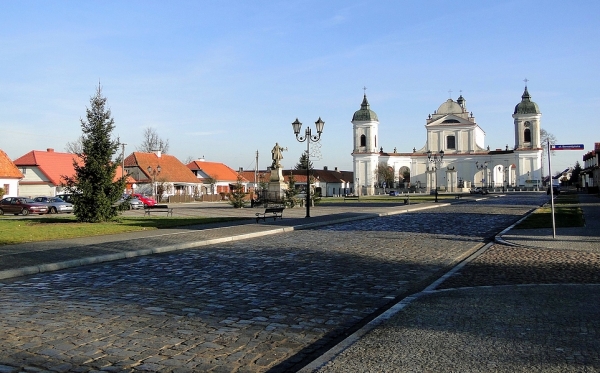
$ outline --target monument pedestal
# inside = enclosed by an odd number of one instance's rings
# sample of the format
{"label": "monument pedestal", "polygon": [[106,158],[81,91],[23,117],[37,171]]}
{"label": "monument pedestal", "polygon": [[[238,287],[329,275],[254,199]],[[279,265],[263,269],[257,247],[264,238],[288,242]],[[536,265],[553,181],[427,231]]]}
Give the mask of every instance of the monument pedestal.
{"label": "monument pedestal", "polygon": [[284,180],[282,173],[282,168],[271,169],[270,183],[269,181],[268,186],[268,195],[270,200],[274,200],[281,201],[285,195],[285,191],[288,187],[288,184]]}

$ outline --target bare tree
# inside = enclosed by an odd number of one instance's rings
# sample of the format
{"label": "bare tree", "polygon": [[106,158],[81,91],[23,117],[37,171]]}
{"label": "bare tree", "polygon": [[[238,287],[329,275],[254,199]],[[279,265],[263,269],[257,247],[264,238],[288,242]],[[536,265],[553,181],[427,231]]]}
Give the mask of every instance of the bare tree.
{"label": "bare tree", "polygon": [[543,149],[542,154],[542,164],[541,173],[542,181],[544,178],[544,161],[548,151],[548,144],[549,142],[551,146],[552,145],[556,144],[556,138],[553,134],[548,132],[544,129],[542,128],[540,131],[540,138],[542,149]]}
{"label": "bare tree", "polygon": [[137,149],[138,151],[145,152],[151,152],[159,150],[163,153],[167,154],[169,147],[169,139],[164,140],[158,136],[158,134],[155,129],[151,127],[147,127],[144,131],[143,136],[143,141],[141,145]]}
{"label": "bare tree", "polygon": [[81,135],[77,140],[70,142],[68,142],[65,146],[65,151],[69,153],[77,154],[81,154],[83,150],[83,143],[84,139]]}
{"label": "bare tree", "polygon": [[393,169],[386,164],[384,163],[379,163],[376,171],[377,179],[380,185],[384,183],[385,182],[387,186],[392,187],[394,180],[394,173]]}

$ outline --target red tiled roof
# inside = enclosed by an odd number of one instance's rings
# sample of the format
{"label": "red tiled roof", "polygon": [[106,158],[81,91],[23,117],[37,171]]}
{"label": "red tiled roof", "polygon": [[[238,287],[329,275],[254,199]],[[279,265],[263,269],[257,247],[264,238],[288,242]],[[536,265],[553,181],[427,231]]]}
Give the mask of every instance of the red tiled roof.
{"label": "red tiled roof", "polygon": [[48,149],[47,151],[42,151],[34,150],[22,156],[14,161],[15,165],[20,166],[30,166],[37,167],[48,179],[53,185],[62,185],[62,176],[73,176],[74,172],[73,161],[76,160],[80,165],[82,161],[76,154],[56,152],[52,149]]}
{"label": "red tiled roof", "polygon": [[160,157],[155,153],[134,152],[125,159],[125,167],[138,167],[150,181],[152,177],[148,171],[149,166],[155,169],[160,165],[161,171],[157,179],[172,182],[199,183],[200,181],[193,173],[193,172],[175,157],[167,154],[161,154]]}
{"label": "red tiled roof", "polygon": [[24,176],[21,172],[13,162],[4,151],[0,150],[0,178],[11,179],[15,178],[20,179],[24,177]]}
{"label": "red tiled roof", "polygon": [[[186,165],[191,171],[199,170],[213,178],[218,181],[223,182],[223,181],[230,182],[237,182],[238,173],[229,167],[222,163],[217,162],[199,161],[193,161]],[[242,181],[246,182],[250,181],[242,176]]]}

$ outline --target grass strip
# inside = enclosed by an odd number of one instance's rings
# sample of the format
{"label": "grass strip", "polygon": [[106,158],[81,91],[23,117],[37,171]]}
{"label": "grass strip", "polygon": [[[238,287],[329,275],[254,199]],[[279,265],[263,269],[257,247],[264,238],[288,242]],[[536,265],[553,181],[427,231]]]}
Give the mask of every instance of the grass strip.
{"label": "grass strip", "polygon": [[80,223],[72,216],[52,217],[33,219],[0,219],[0,245],[73,238],[124,233],[137,231],[161,229],[239,220],[243,220],[247,218],[233,218],[225,217],[221,218],[191,217],[184,218],[174,217],[122,217],[117,221],[101,223]]}
{"label": "grass strip", "polygon": [[[584,225],[583,213],[580,207],[574,206],[565,206],[555,205],[555,227],[580,227]],[[548,228],[552,228],[551,206],[545,206],[538,209],[531,214],[523,221],[514,228],[518,229],[527,229]]]}

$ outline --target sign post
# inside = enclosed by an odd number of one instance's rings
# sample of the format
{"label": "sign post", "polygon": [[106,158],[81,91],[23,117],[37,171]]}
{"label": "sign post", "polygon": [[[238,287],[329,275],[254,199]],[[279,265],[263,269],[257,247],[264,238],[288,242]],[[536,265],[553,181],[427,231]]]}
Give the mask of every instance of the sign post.
{"label": "sign post", "polygon": [[550,180],[550,184],[551,208],[552,222],[553,234],[553,238],[556,238],[555,217],[555,211],[553,189],[553,180],[551,168],[551,151],[558,150],[584,150],[584,144],[578,144],[556,145],[551,145],[548,138],[547,146],[548,152],[549,174]]}

